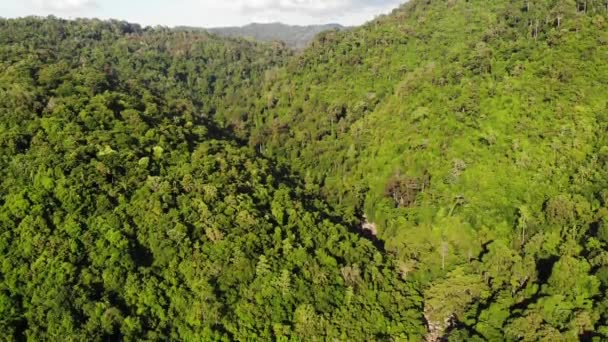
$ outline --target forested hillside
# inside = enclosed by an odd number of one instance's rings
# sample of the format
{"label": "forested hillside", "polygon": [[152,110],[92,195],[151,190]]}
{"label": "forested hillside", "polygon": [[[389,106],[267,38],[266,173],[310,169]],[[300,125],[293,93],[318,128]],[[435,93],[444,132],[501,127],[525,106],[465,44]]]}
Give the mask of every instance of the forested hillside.
{"label": "forested hillside", "polygon": [[608,34],[606,1],[452,1],[411,1],[392,13],[351,31],[322,33],[303,54],[290,59],[286,66],[274,69],[265,84],[266,92],[260,101],[250,144],[266,154],[284,160],[300,173],[310,188],[319,187],[344,217],[366,218],[376,225],[388,251],[397,256],[403,272],[422,284],[425,294],[425,314],[439,335],[447,332],[456,340],[475,338],[493,340],[570,340],[605,335],[607,274],[605,217],[608,213],[606,191],[606,129],[608,121]]}
{"label": "forested hillside", "polygon": [[303,51],[294,54],[281,45],[218,37],[202,32],[141,27],[119,21],[36,19],[0,20],[0,328],[6,340],[188,340],[501,341],[600,341],[608,339],[608,66],[608,5],[604,0],[412,0],[391,13],[352,30],[323,32]]}
{"label": "forested hillside", "polygon": [[75,21],[32,18],[0,21],[0,272],[0,330],[4,340],[259,340],[307,340],[327,337],[349,340],[378,339],[388,336],[416,339],[423,335],[421,296],[398,275],[392,262],[368,241],[358,237],[352,224],[339,218],[315,192],[304,190],[298,179],[272,161],[239,144],[231,132],[216,127],[211,117],[245,119],[252,101],[258,97],[263,73],[287,53],[283,50],[238,40],[221,40],[207,35],[142,28],[121,22]]}

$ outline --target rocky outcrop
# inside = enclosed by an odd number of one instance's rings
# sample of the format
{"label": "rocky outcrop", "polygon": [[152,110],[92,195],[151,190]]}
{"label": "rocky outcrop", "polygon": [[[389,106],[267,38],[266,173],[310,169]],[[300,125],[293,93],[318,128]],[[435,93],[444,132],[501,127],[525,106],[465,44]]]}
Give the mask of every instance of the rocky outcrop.
{"label": "rocky outcrop", "polygon": [[366,216],[365,215],[363,216],[364,220],[362,224],[361,228],[363,231],[363,232],[373,236],[376,237],[378,232],[377,231],[377,227],[375,223],[369,222]]}

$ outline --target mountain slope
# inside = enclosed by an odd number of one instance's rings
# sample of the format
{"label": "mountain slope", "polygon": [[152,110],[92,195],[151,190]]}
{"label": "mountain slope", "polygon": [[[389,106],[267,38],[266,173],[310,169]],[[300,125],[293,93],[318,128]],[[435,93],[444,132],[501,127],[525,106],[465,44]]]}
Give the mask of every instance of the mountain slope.
{"label": "mountain slope", "polygon": [[319,194],[304,190],[299,179],[238,141],[232,132],[218,128],[211,118],[247,114],[260,92],[264,73],[288,52],[247,41],[219,39],[206,33],[186,33],[163,29],[145,29],[122,22],[25,18],[0,22],[0,329],[6,340],[284,340],[315,340],[322,339],[371,340],[388,338],[419,339],[423,333],[421,298],[413,283],[404,281],[391,261],[373,243],[358,236],[355,225],[336,216]]}
{"label": "mountain slope", "polygon": [[[606,1],[413,0],[391,13],[354,30],[321,32],[302,53],[292,54],[280,46],[180,30],[146,29],[120,22],[37,20],[0,21],[0,327],[12,339],[139,339],[162,340],[392,340],[511,341],[608,340],[608,144],[605,138],[608,121],[608,25]],[[377,231],[373,242],[360,237],[359,227]]]}
{"label": "mountain slope", "polygon": [[[266,83],[266,93],[261,103],[249,144],[290,164],[305,177],[310,188],[318,185],[345,217],[364,217],[376,224],[389,250],[399,256],[403,268],[425,284],[425,314],[440,336],[450,331],[456,339],[479,337],[487,339],[573,339],[606,330],[602,292],[606,289],[606,238],[602,229],[606,211],[605,131],[608,117],[608,89],[606,3],[602,1],[557,1],[531,2],[507,1],[412,1],[390,14],[353,31],[322,33],[301,56],[294,57],[287,66],[274,71]],[[576,275],[565,280],[564,268],[576,268]]]}
{"label": "mountain slope", "polygon": [[225,37],[232,37],[251,38],[256,40],[268,42],[277,41],[282,41],[288,46],[301,49],[307,46],[310,41],[319,33],[331,30],[342,30],[346,28],[338,24],[315,25],[305,26],[300,26],[288,25],[280,23],[270,23],[266,24],[260,23],[254,23],[239,27],[223,27],[206,29],[210,32]]}

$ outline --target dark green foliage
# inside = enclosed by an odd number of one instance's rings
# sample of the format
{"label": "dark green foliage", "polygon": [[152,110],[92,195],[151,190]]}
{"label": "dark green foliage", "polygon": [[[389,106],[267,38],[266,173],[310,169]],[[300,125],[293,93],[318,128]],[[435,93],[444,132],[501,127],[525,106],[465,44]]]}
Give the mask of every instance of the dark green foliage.
{"label": "dark green foliage", "polygon": [[[26,18],[0,21],[0,326],[8,338],[98,340],[110,339],[191,340],[422,340],[426,328],[426,340],[561,341],[608,339],[608,66],[608,9],[606,1],[415,0],[357,29],[321,33],[306,50],[294,55],[282,47],[179,30],[141,28],[127,23]],[[355,232],[361,225],[373,237],[371,242]]]}
{"label": "dark green foliage", "polygon": [[176,32],[164,29],[144,29],[120,22],[80,21],[28,18],[0,21],[0,326],[4,339],[53,340],[301,340],[331,338],[357,340],[390,336],[416,339],[422,337],[421,299],[411,283],[403,282],[392,265],[366,240],[351,232],[353,224],[335,216],[329,206],[313,191],[305,191],[302,183],[272,161],[239,144],[238,135],[246,131],[253,102],[260,94],[263,76],[288,53],[284,50],[240,40],[222,40],[203,33]]}

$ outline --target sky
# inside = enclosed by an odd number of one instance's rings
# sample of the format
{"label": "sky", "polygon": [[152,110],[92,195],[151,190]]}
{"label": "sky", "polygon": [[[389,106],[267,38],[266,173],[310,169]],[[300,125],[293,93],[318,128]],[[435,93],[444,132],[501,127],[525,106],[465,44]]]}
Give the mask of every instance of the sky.
{"label": "sky", "polygon": [[337,23],[350,26],[362,24],[378,15],[388,13],[405,0],[0,0],[0,17],[11,18],[32,15],[46,16],[51,14],[63,18],[93,17],[104,19],[113,18],[146,25],[213,27],[226,26],[239,26],[254,22],[281,22],[294,25],[303,25]]}

